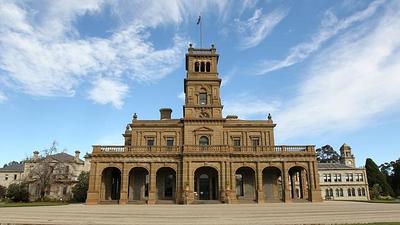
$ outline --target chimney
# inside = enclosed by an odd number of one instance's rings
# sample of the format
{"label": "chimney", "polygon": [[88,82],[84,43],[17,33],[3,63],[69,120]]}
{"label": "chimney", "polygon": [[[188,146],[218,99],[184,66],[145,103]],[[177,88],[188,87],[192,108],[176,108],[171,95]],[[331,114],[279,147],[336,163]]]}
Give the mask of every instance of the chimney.
{"label": "chimney", "polygon": [[75,153],[75,161],[78,162],[80,161],[80,157],[79,159],[80,155],[80,151],[78,150],[76,150]]}
{"label": "chimney", "polygon": [[36,161],[39,159],[39,152],[38,151],[34,151],[33,154],[33,160]]}
{"label": "chimney", "polygon": [[163,120],[171,119],[172,109],[168,108],[161,108],[160,111],[160,119]]}

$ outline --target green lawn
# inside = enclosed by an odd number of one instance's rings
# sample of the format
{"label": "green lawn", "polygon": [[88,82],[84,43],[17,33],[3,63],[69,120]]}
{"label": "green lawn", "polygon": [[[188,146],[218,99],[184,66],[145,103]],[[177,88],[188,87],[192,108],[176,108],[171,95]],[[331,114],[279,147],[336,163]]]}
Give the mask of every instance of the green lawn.
{"label": "green lawn", "polygon": [[53,206],[66,205],[70,203],[56,202],[31,202],[23,203],[25,202],[20,202],[18,203],[0,203],[0,207],[28,207],[45,206]]}
{"label": "green lawn", "polygon": [[[383,222],[379,223],[368,223],[362,225],[400,225],[400,222]],[[348,225],[361,225],[359,224],[345,224]]]}

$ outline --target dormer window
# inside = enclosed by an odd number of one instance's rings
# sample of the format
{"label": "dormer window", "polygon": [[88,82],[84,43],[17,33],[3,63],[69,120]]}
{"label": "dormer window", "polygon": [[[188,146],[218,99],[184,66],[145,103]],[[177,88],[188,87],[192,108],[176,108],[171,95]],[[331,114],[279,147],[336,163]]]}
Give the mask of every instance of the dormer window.
{"label": "dormer window", "polygon": [[202,105],[207,105],[207,93],[200,93],[199,96],[199,104]]}

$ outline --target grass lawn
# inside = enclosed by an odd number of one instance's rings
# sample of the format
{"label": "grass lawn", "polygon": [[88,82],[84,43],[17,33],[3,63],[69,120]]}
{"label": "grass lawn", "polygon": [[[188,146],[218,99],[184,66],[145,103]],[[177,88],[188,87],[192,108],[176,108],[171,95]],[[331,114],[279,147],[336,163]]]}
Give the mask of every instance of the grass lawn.
{"label": "grass lawn", "polygon": [[[382,222],[380,223],[367,223],[362,225],[399,225],[400,223],[400,222]],[[359,224],[345,224],[348,225],[361,225]]]}
{"label": "grass lawn", "polygon": [[56,202],[29,202],[25,203],[23,202],[20,202],[16,203],[0,203],[0,208],[3,207],[27,207],[44,206],[53,206],[66,205],[70,203]]}
{"label": "grass lawn", "polygon": [[[358,202],[375,203],[379,203],[396,204],[400,204],[400,200],[396,199],[397,200],[335,200],[338,201],[343,201],[354,202]],[[398,224],[400,224],[399,222]]]}

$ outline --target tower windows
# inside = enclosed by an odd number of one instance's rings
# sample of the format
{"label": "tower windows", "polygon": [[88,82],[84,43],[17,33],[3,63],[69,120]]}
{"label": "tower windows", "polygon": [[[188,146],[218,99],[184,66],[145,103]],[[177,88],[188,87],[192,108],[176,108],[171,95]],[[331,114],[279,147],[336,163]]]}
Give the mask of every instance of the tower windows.
{"label": "tower windows", "polygon": [[206,65],[206,72],[210,72],[211,67],[210,69],[211,66],[211,63],[209,62],[207,62]]}
{"label": "tower windows", "polygon": [[199,72],[200,70],[200,66],[199,62],[195,62],[194,72],[195,70],[195,72]]}
{"label": "tower windows", "polygon": [[205,62],[201,62],[201,72],[205,72]]}
{"label": "tower windows", "polygon": [[207,105],[207,93],[200,93],[199,96],[199,104],[202,105]]}
{"label": "tower windows", "polygon": [[211,72],[211,62],[209,61],[196,61],[194,64],[194,72]]}

